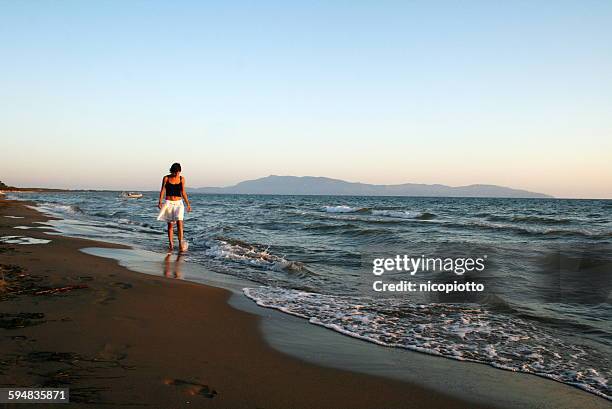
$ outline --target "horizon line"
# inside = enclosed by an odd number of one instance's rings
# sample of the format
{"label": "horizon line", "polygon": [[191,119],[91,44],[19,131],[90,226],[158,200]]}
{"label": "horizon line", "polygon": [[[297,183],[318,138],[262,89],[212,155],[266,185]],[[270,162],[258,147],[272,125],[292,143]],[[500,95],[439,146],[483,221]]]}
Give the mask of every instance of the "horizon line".
{"label": "horizon line", "polygon": [[[477,186],[489,186],[515,190],[521,190],[526,192],[545,195],[550,197],[542,197],[546,199],[589,200],[612,200],[612,197],[579,197],[557,196],[547,193],[539,192],[522,188],[512,187],[490,183],[475,183],[456,185],[449,185],[441,183],[423,183],[413,182],[391,183],[370,183],[358,181],[353,181],[325,176],[319,176],[305,175],[301,176],[289,175],[267,174],[269,175],[246,179],[230,184],[222,186],[198,186],[188,187],[187,190],[193,193],[235,195],[249,195],[252,193],[215,193],[193,192],[193,190],[204,189],[231,188],[241,183],[273,177],[310,178],[326,179],[353,184],[360,184],[374,186],[398,186],[407,185],[440,186],[454,188],[459,188]],[[5,192],[33,192],[40,191],[71,192],[85,191],[118,192],[134,190],[145,192],[157,192],[160,188],[152,188],[146,187],[142,188],[122,189],[102,187],[79,188],[34,186],[22,187],[8,185],[4,182],[3,185],[14,189],[4,189],[0,188],[0,193]],[[517,199],[512,197],[484,196],[441,196],[403,195],[382,195],[378,194],[364,195],[352,195],[339,193],[335,194],[295,194],[273,193],[257,193],[251,195],[290,196],[348,196],[381,197],[426,197],[451,198],[455,197],[474,198],[500,198]]]}

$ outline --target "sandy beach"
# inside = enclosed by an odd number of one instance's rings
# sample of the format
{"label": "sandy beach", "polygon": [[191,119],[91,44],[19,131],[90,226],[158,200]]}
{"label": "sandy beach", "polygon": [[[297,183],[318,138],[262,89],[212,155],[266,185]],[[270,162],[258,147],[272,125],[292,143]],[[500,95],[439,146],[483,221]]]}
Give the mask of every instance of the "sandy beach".
{"label": "sandy beach", "polygon": [[46,244],[22,245],[2,243],[0,249],[0,264],[4,278],[1,296],[2,351],[0,357],[0,383],[1,387],[20,386],[70,387],[72,407],[93,406],[174,408],[179,407],[257,408],[400,408],[414,407],[445,408],[482,407],[402,382],[308,364],[271,349],[259,334],[256,317],[232,308],[226,304],[229,293],[225,290],[187,282],[138,274],[121,267],[114,261],[84,254],[78,250],[84,247],[109,247],[109,244],[46,234],[44,229],[18,230],[14,226],[35,226],[48,218],[18,202],[3,200],[0,204],[0,236],[24,235],[52,241]]}

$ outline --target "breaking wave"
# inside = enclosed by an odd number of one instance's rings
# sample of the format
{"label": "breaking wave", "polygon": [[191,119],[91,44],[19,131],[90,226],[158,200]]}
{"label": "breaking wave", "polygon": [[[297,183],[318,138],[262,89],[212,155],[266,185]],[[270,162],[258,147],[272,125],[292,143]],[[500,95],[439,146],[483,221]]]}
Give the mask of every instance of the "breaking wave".
{"label": "breaking wave", "polygon": [[52,213],[57,213],[80,214],[84,213],[82,209],[77,205],[72,205],[62,204],[50,202],[42,202],[38,207],[40,210]]}
{"label": "breaking wave", "polygon": [[390,209],[373,209],[365,207],[352,207],[344,205],[339,205],[337,206],[325,206],[322,210],[328,213],[359,213],[368,214],[374,216],[407,219],[429,220],[435,218],[435,214],[427,212],[417,212],[404,210]]}
{"label": "breaking wave", "polygon": [[297,261],[291,261],[279,256],[269,253],[269,247],[264,247],[235,239],[227,238],[216,238],[208,242],[208,247],[204,252],[207,256],[218,259],[224,259],[242,263],[257,267],[275,271],[283,271],[312,274],[315,274],[302,263]]}
{"label": "breaking wave", "polygon": [[324,206],[322,210],[328,213],[345,213],[364,212],[368,210],[367,208],[352,207],[343,205],[338,205],[340,206]]}
{"label": "breaking wave", "polygon": [[528,215],[530,216],[515,216],[495,215],[491,215],[486,218],[491,221],[504,221],[522,223],[547,224],[555,225],[564,224],[571,224],[573,220],[566,218],[559,218]]}
{"label": "breaking wave", "polygon": [[436,217],[436,215],[432,213],[424,212],[423,213],[417,212],[406,211],[390,210],[372,210],[372,215],[377,216],[389,217],[407,219],[429,220]]}

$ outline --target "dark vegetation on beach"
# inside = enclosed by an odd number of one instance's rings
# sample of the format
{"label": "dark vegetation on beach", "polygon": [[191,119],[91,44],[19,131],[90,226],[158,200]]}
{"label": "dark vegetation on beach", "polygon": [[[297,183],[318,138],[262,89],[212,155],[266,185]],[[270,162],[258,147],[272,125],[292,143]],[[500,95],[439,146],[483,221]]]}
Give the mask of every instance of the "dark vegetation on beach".
{"label": "dark vegetation on beach", "polygon": [[63,286],[52,286],[45,282],[44,277],[36,276],[28,274],[21,267],[14,265],[10,265],[0,264],[0,301],[19,295],[32,295],[36,296],[47,295],[53,295],[65,293],[73,290],[87,288],[87,285],[83,284]]}
{"label": "dark vegetation on beach", "polygon": [[23,188],[12,186],[7,185],[1,181],[0,182],[0,191],[17,192],[21,191],[28,192],[26,191],[43,192],[61,192],[70,191],[66,189],[37,188],[36,187],[30,188]]}
{"label": "dark vegetation on beach", "polygon": [[0,180],[0,191],[11,192],[71,192],[94,191],[101,191],[99,190],[80,190],[62,189],[50,188],[28,187],[18,187],[7,185]]}
{"label": "dark vegetation on beach", "polygon": [[15,189],[15,187],[9,186],[4,183],[1,180],[0,182],[0,190],[10,190]]}

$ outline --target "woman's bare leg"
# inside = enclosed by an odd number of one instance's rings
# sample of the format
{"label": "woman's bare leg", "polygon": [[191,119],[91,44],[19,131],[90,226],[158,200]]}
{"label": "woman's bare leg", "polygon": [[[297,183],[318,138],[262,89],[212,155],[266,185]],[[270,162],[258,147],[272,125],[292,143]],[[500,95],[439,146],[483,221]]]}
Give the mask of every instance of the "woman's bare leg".
{"label": "woman's bare leg", "polygon": [[183,237],[183,221],[179,221],[181,220],[177,221],[177,231],[179,242],[179,249],[182,249]]}
{"label": "woman's bare leg", "polygon": [[169,250],[172,251],[174,247],[173,244],[173,223],[171,222],[167,224],[168,226],[168,232],[169,246]]}

